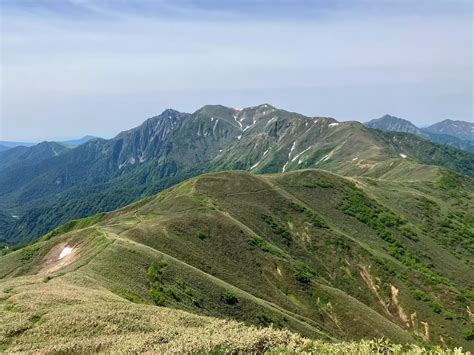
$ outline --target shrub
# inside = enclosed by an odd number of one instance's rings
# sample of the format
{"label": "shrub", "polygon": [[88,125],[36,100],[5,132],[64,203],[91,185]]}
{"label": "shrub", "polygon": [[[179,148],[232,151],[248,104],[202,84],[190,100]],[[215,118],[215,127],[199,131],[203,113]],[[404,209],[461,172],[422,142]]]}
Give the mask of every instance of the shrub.
{"label": "shrub", "polygon": [[238,299],[231,291],[227,291],[223,294],[222,298],[224,302],[230,305],[234,305],[238,303]]}
{"label": "shrub", "polygon": [[157,287],[155,286],[151,286],[153,287],[150,287],[148,292],[150,297],[152,298],[155,304],[159,306],[163,306],[165,302],[165,296],[163,292]]}
{"label": "shrub", "polygon": [[21,259],[24,260],[29,260],[38,253],[41,247],[40,246],[38,243],[36,243],[26,247],[21,250]]}
{"label": "shrub", "polygon": [[316,274],[313,270],[312,270],[306,265],[301,265],[300,267],[299,265],[297,272],[295,273],[295,277],[297,281],[304,284],[309,285],[313,279]]}
{"label": "shrub", "polygon": [[472,327],[469,329],[464,331],[464,339],[468,341],[470,341],[474,340],[474,327]]}
{"label": "shrub", "polygon": [[261,217],[271,228],[273,233],[274,233],[281,236],[281,237],[285,239],[285,243],[288,244],[291,242],[292,238],[290,232],[284,227],[275,222],[271,216],[266,215],[262,215]]}
{"label": "shrub", "polygon": [[209,237],[208,236],[206,233],[205,233],[200,229],[198,230],[197,230],[196,234],[199,239],[203,240]]}

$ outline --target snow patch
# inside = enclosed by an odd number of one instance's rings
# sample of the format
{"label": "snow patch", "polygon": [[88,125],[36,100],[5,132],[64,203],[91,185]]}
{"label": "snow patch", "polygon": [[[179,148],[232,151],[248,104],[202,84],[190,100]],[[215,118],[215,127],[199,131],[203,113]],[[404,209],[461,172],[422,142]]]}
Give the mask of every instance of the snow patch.
{"label": "snow patch", "polygon": [[334,127],[339,125],[339,123],[331,123],[327,126],[332,127]]}
{"label": "snow patch", "polygon": [[240,135],[236,137],[238,138],[236,139],[240,140],[242,137],[242,135]]}
{"label": "snow patch", "polygon": [[354,161],[358,159],[358,157],[356,157],[351,160]]}
{"label": "snow patch", "polygon": [[214,121],[214,117],[211,117],[211,122],[213,122]]}
{"label": "snow patch", "polygon": [[308,151],[311,147],[311,146],[307,148],[306,149],[299,153],[293,158],[292,158],[291,162],[293,162],[297,159],[303,154]]}
{"label": "snow patch", "polygon": [[62,259],[68,255],[70,255],[73,249],[72,247],[65,247],[61,252],[59,255],[58,260]]}
{"label": "snow patch", "polygon": [[287,161],[284,165],[282,169],[282,172],[285,172],[286,170],[286,168],[290,161],[292,153],[295,147],[296,143],[296,140],[292,145],[289,152],[288,156],[288,160]]}
{"label": "snow patch", "polygon": [[242,126],[242,124],[240,120],[238,120],[236,115],[233,115],[233,117],[235,121],[239,126],[241,130],[243,129]]}
{"label": "snow patch", "polygon": [[15,215],[11,215],[11,217],[15,219],[19,219],[19,216]]}
{"label": "snow patch", "polygon": [[265,150],[265,152],[263,154],[264,157],[268,152],[270,150],[269,149]]}
{"label": "snow patch", "polygon": [[252,166],[251,166],[250,170],[255,169],[253,168],[257,167],[260,162],[259,160],[257,163]]}
{"label": "snow patch", "polygon": [[406,157],[408,156],[402,153],[400,153],[400,157],[404,159],[408,158]]}

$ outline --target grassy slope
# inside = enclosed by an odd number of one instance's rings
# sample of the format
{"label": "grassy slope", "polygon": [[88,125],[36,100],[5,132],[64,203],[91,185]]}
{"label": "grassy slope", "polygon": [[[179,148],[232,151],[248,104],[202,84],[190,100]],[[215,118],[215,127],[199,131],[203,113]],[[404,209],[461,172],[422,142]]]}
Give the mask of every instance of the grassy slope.
{"label": "grassy slope", "polygon": [[[469,348],[471,344],[464,339],[463,331],[469,331],[469,317],[466,306],[472,308],[472,232],[472,181],[453,174],[440,173],[435,183],[399,182],[362,178],[351,181],[326,172],[303,170],[285,174],[254,176],[244,173],[225,173],[205,175],[190,180],[118,211],[63,226],[27,248],[3,256],[0,260],[0,287],[4,322],[0,323],[4,346],[11,350],[23,350],[52,345],[36,341],[50,331],[60,338],[55,341],[66,349],[99,350],[98,344],[111,349],[119,342],[134,349],[150,349],[150,334],[166,331],[152,324],[156,318],[168,316],[180,319],[169,327],[184,337],[188,334],[182,324],[206,324],[201,330],[204,338],[223,322],[150,306],[154,302],[200,315],[234,319],[250,324],[287,328],[308,337],[324,339],[356,339],[385,336],[400,343],[417,341]],[[235,341],[249,329],[229,321],[230,348],[241,349]],[[50,325],[56,317],[64,324],[74,321],[77,327],[64,333]],[[65,245],[74,247],[73,253],[62,261],[71,264],[61,266],[56,257]],[[166,349],[167,340],[173,346],[181,342],[179,337],[170,341],[164,334],[155,349]],[[275,332],[269,339],[288,339],[288,334]],[[91,335],[87,324],[104,325]],[[136,322],[124,324],[119,318],[131,315]],[[223,339],[209,342],[217,347],[225,343]],[[130,342],[131,334],[138,334],[140,341]],[[155,264],[158,271],[149,273],[149,266]],[[111,311],[118,308],[124,311],[117,316]],[[271,348],[288,342],[271,343]],[[89,314],[101,310],[95,318]]]}

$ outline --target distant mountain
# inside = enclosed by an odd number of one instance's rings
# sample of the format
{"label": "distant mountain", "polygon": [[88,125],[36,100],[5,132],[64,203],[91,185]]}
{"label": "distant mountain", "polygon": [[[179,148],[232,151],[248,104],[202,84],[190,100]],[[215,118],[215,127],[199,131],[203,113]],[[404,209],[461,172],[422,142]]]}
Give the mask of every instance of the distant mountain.
{"label": "distant mountain", "polygon": [[5,141],[0,141],[0,145],[5,146],[3,147],[11,148],[19,146],[30,147],[37,144],[38,143],[24,142]]}
{"label": "distant mountain", "polygon": [[70,146],[77,146],[85,143],[92,140],[100,138],[93,136],[87,135],[83,137],[82,138],[70,140],[60,141],[60,143]]}
{"label": "distant mountain", "polygon": [[[444,130],[447,132],[441,132],[442,128],[446,126],[443,123],[444,121],[427,128],[419,128],[409,121],[404,119],[388,115],[383,116],[383,117],[364,123],[365,126],[373,129],[377,129],[386,132],[401,132],[414,134],[429,140],[435,143],[448,145],[456,148],[474,152],[474,139],[469,140],[452,133],[455,129],[448,129],[448,126]],[[457,121],[450,121],[453,122],[458,122],[459,128],[463,122],[465,128],[467,129],[469,125],[474,125],[467,122]],[[439,130],[434,126],[441,125]],[[430,130],[430,127],[435,127],[435,128]]]}
{"label": "distant mountain", "polygon": [[63,144],[52,142],[43,142],[30,147],[19,146],[14,147],[0,153],[0,171],[5,169],[14,168],[18,168],[21,166],[26,166],[40,163],[49,158],[57,156],[70,149]]}
{"label": "distant mountain", "polygon": [[[79,145],[98,138],[98,137],[87,135],[83,137],[82,138],[55,142],[58,143],[64,144],[70,146],[77,146]],[[20,147],[18,146],[27,147],[31,147],[36,145],[40,143],[26,142],[2,141],[0,141],[0,151],[2,151],[2,146],[7,148]]]}
{"label": "distant mountain", "polygon": [[425,132],[453,136],[465,140],[474,141],[474,122],[467,122],[463,121],[446,119],[446,120],[436,123],[430,126],[422,129]]}
{"label": "distant mountain", "polygon": [[397,117],[391,116],[387,114],[381,117],[382,118],[375,119],[363,124],[367,127],[380,130],[387,132],[391,131],[396,132],[412,133],[413,134],[422,135],[421,130],[408,120],[402,119]]}
{"label": "distant mountain", "polygon": [[9,147],[2,145],[0,145],[0,152],[10,149]]}
{"label": "distant mountain", "polygon": [[410,134],[382,133],[365,127],[357,122],[339,122],[332,118],[307,116],[278,109],[268,104],[238,110],[218,105],[205,106],[191,114],[168,109],[158,116],[150,118],[138,127],[121,133],[112,139],[96,139],[47,159],[0,170],[0,210],[13,211],[19,216],[3,233],[2,237],[15,244],[32,240],[68,220],[118,208],[137,199],[157,192],[180,181],[204,172],[224,170],[248,170],[254,173],[274,173],[309,168],[320,168],[348,176],[413,178],[407,171],[416,171],[418,179],[430,181],[437,176],[440,168],[421,164],[438,165],[470,176],[474,175],[474,155],[449,147],[434,144]]}

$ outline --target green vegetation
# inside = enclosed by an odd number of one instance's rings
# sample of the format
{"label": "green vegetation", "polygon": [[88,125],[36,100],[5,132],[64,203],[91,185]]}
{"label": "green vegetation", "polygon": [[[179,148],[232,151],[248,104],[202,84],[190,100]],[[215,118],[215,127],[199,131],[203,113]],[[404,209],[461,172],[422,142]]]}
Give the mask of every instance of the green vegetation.
{"label": "green vegetation", "polygon": [[266,215],[262,215],[261,217],[263,221],[265,221],[271,228],[272,232],[280,236],[284,239],[284,242],[288,245],[291,243],[292,239],[290,232],[285,227],[280,224],[279,224],[270,216]]}
{"label": "green vegetation", "polygon": [[238,303],[238,299],[235,295],[235,294],[230,291],[226,291],[222,296],[222,298],[225,303],[229,305],[234,305]]}
{"label": "green vegetation", "polygon": [[[173,352],[323,352],[360,350],[415,351],[417,345],[435,352],[438,346],[472,348],[468,309],[474,309],[472,290],[472,252],[467,248],[473,231],[472,184],[469,179],[460,179],[461,192],[453,198],[450,191],[438,188],[437,182],[398,181],[381,179],[347,178],[317,170],[303,170],[280,174],[255,176],[244,172],[231,172],[203,175],[126,208],[57,228],[54,233],[27,247],[12,251],[0,257],[0,342],[4,352],[92,352],[96,351]],[[73,249],[68,256],[58,259],[66,244]],[[391,342],[362,340],[385,337]],[[330,187],[319,187],[318,181],[329,182]]]}
{"label": "green vegetation", "polygon": [[[165,261],[161,260],[158,264],[152,263],[149,267],[147,273],[150,279],[150,286],[148,292],[149,295],[157,306],[162,306],[165,304],[165,293],[162,284],[161,280],[162,270],[167,265]],[[175,294],[171,291],[172,292],[167,292],[176,298]]]}
{"label": "green vegetation", "polygon": [[296,280],[304,284],[309,285],[312,281],[316,274],[309,266],[303,264],[298,266],[297,271],[295,275]]}

